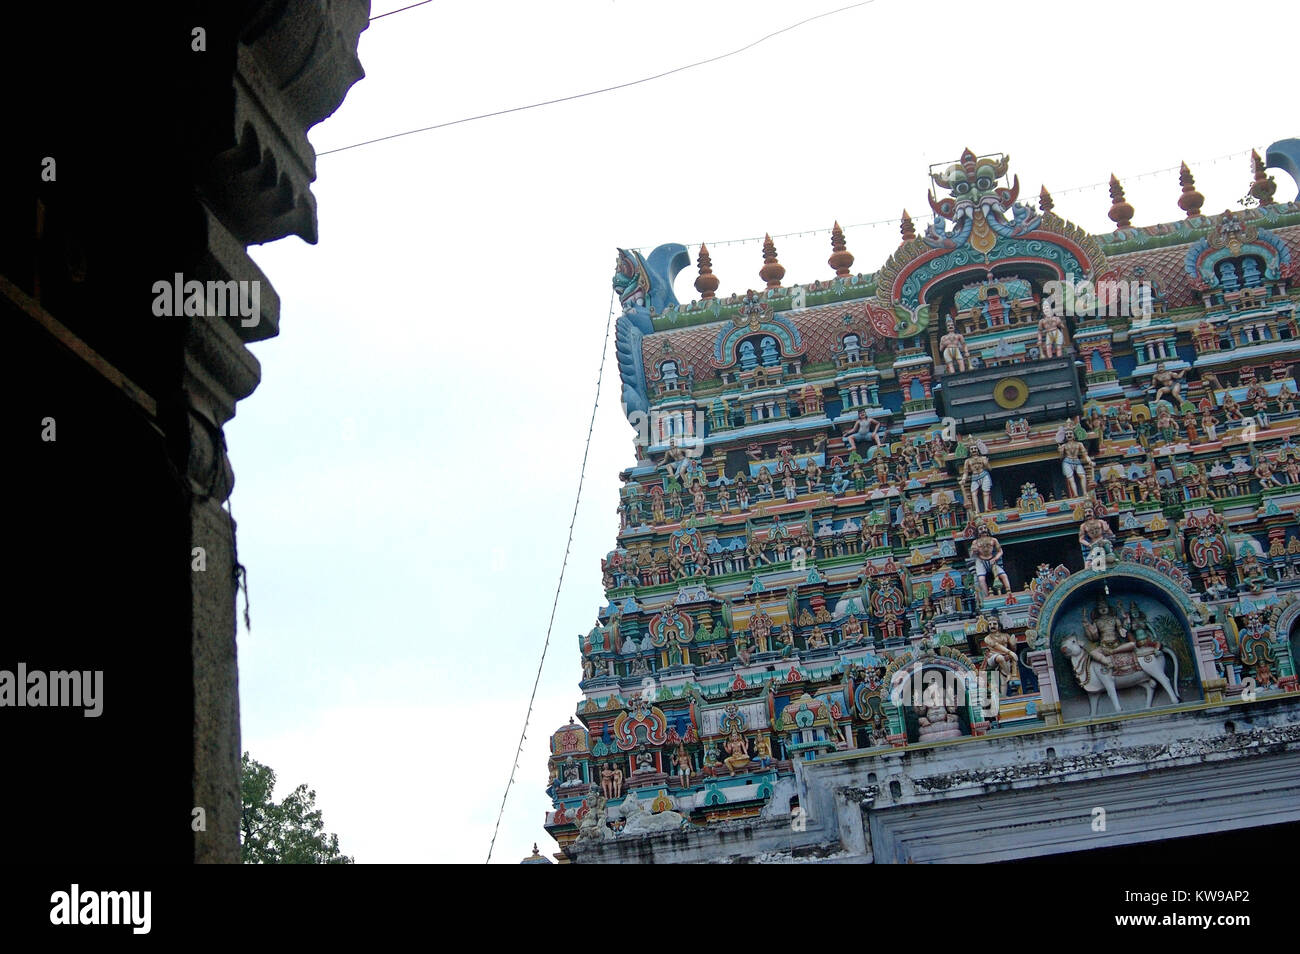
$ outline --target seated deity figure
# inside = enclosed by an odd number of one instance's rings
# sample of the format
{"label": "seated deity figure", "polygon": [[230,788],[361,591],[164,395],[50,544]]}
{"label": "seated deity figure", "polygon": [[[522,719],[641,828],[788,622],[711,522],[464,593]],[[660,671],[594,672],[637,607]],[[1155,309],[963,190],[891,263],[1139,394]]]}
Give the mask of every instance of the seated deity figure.
{"label": "seated deity figure", "polygon": [[1132,406],[1130,401],[1124,400],[1116,410],[1115,421],[1115,433],[1120,434],[1128,434],[1133,433],[1134,429],[1132,421]]}
{"label": "seated deity figure", "polygon": [[566,759],[563,768],[563,780],[560,787],[565,788],[575,787],[585,784],[580,767],[571,756]]}
{"label": "seated deity figure", "polygon": [[1278,393],[1277,398],[1279,409],[1279,413],[1283,414],[1294,413],[1296,409],[1295,404],[1297,396],[1296,391],[1291,388],[1289,381],[1284,381]]}
{"label": "seated deity figure", "polygon": [[1254,594],[1262,593],[1265,586],[1271,581],[1267,573],[1259,562],[1256,553],[1251,549],[1247,549],[1243,558],[1238,574],[1243,584]]}
{"label": "seated deity figure", "polygon": [[1160,651],[1161,643],[1156,640],[1146,615],[1134,601],[1130,600],[1127,608],[1121,615],[1121,625],[1136,644],[1140,652],[1148,650]]}
{"label": "seated deity figure", "polygon": [[1042,356],[1047,358],[1063,356],[1064,334],[1065,324],[1060,317],[1048,311],[1038,322],[1037,342]]}
{"label": "seated deity figure", "polygon": [[661,463],[662,463],[671,478],[680,479],[691,462],[691,458],[683,449],[679,448],[675,439],[670,439],[668,448]]}
{"label": "seated deity figure", "polygon": [[643,749],[635,755],[636,768],[632,774],[637,775],[653,773],[657,771],[653,753]]}
{"label": "seated deity figure", "polygon": [[941,350],[941,355],[948,373],[954,373],[954,369],[962,372],[966,371],[970,353],[964,336],[956,330],[955,321],[951,318],[947,318],[945,324],[946,332],[940,339],[939,345]]}
{"label": "seated deity figure", "polygon": [[1261,455],[1259,461],[1255,469],[1255,475],[1259,482],[1261,489],[1281,486],[1275,475],[1275,468],[1267,456]]}
{"label": "seated deity figure", "polygon": [[1011,588],[1007,575],[1002,565],[1003,551],[1000,544],[982,521],[978,526],[976,539],[971,543],[971,553],[975,561],[975,568],[982,596],[987,599],[990,594],[987,577],[992,574],[1001,582],[1006,592],[1010,592]]}
{"label": "seated deity figure", "polygon": [[1095,469],[1095,464],[1088,454],[1086,449],[1071,429],[1064,443],[1059,446],[1062,459],[1062,468],[1071,496],[1082,496],[1088,494],[1088,477]]}
{"label": "seated deity figure", "polygon": [[737,770],[745,768],[751,761],[748,751],[748,743],[738,730],[733,728],[723,748],[728,754],[722,761],[728,768],[732,776]]}
{"label": "seated deity figure", "polygon": [[983,512],[987,513],[992,510],[992,477],[988,457],[976,446],[971,451],[963,464],[962,482],[969,486],[969,505],[972,513],[981,513],[978,494],[983,493]]}
{"label": "seated deity figure", "polygon": [[1152,378],[1152,386],[1155,390],[1155,395],[1153,401],[1159,401],[1163,395],[1167,394],[1171,396],[1171,403],[1176,407],[1181,406],[1181,383],[1185,376],[1186,371],[1169,371],[1164,362],[1159,362]]}
{"label": "seated deity figure", "polygon": [[1094,609],[1090,612],[1086,609],[1081,612],[1084,634],[1092,645],[1089,654],[1094,660],[1110,668],[1113,674],[1120,675],[1136,671],[1138,667],[1136,652],[1138,648],[1137,644],[1122,627],[1121,621],[1103,595],[1099,594]]}
{"label": "seated deity figure", "polygon": [[930,440],[930,455],[937,467],[942,468],[946,462],[948,454],[947,442],[943,437],[941,431],[936,430]]}
{"label": "seated deity figure", "polygon": [[1001,696],[1007,694],[1013,686],[1018,683],[1019,672],[1016,652],[1017,646],[1014,634],[1001,630],[999,619],[995,614],[989,617],[989,630],[983,641],[985,652],[985,671],[996,671],[999,675],[998,691]]}
{"label": "seated deity figure", "polygon": [[1078,537],[1081,548],[1084,550],[1085,558],[1091,562],[1091,555],[1096,549],[1100,548],[1102,552],[1108,555],[1112,550],[1115,535],[1107,522],[1098,516],[1095,509],[1090,503],[1084,507],[1085,519],[1081,522]]}
{"label": "seated deity figure", "polygon": [[756,645],[749,641],[747,635],[742,634],[736,638],[735,642],[736,652],[736,659],[742,665],[748,665],[752,659]]}
{"label": "seated deity figure", "polygon": [[868,418],[865,410],[859,410],[855,421],[849,431],[844,433],[843,438],[848,443],[851,452],[856,451],[861,452],[857,442],[870,438],[878,448],[882,445],[880,434],[884,429],[878,420]]}
{"label": "seated deity figure", "polygon": [[846,645],[853,645],[861,641],[863,637],[863,631],[861,623],[856,616],[851,613],[845,618],[841,633],[843,641]]}
{"label": "seated deity figure", "polygon": [[936,703],[928,706],[921,706],[917,708],[919,732],[919,741],[924,742],[939,741],[959,737],[961,733],[956,705],[945,705]]}
{"label": "seated deity figure", "polygon": [[1216,567],[1211,567],[1206,576],[1204,583],[1204,590],[1212,599],[1219,600],[1228,598],[1230,591],[1225,577],[1222,571]]}

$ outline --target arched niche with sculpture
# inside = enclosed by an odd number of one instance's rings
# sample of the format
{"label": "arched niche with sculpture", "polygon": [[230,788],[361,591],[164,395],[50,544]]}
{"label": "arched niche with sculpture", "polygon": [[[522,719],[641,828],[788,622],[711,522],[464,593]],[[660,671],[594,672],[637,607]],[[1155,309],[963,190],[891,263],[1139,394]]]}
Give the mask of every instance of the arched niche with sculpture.
{"label": "arched niche with sculpture", "polygon": [[1086,570],[1073,575],[1052,593],[1046,617],[1051,621],[1045,630],[1064,722],[1131,714],[1203,700],[1192,630],[1197,611],[1189,598],[1155,572],[1145,567],[1132,566],[1125,569],[1102,572]]}

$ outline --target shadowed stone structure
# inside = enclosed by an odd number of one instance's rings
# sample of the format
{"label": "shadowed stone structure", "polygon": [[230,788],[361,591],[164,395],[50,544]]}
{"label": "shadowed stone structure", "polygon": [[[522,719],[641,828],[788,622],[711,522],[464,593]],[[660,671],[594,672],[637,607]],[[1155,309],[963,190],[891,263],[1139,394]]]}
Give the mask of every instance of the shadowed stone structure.
{"label": "shadowed stone structure", "polygon": [[[239,861],[239,715],[235,636],[238,575],[234,522],[224,505],[234,484],[222,427],[258,383],[261,369],[246,345],[279,332],[279,299],[245,248],[292,235],[316,242],[315,155],[306,132],[333,112],[363,73],[356,46],[370,14],[367,0],[248,0],[244,2],[156,4],[152,10],[48,11],[27,35],[36,46],[9,86],[27,91],[12,119],[0,203],[0,301],[9,343],[6,498],[15,509],[6,535],[18,565],[8,582],[28,621],[8,638],[0,669],[103,670],[104,714],[91,721],[75,710],[0,709],[0,736],[11,739],[14,775],[0,814],[24,822],[17,834],[17,858],[227,862]],[[190,281],[206,290],[198,314],[163,314]],[[207,824],[195,832],[197,808]]]}

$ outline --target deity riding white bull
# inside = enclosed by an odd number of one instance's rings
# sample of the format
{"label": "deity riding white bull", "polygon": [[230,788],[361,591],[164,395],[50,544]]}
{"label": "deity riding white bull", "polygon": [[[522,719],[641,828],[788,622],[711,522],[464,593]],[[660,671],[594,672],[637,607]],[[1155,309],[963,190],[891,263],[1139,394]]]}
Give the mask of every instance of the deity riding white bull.
{"label": "deity riding white bull", "polygon": [[[1147,649],[1136,654],[1138,669],[1115,675],[1111,666],[1098,662],[1074,635],[1062,640],[1061,648],[1070,661],[1079,685],[1089,694],[1090,718],[1096,717],[1100,694],[1104,690],[1109,697],[1116,712],[1122,711],[1116,689],[1140,686],[1147,691],[1145,707],[1150,709],[1157,684],[1165,690],[1174,705],[1180,701],[1175,688],[1178,678],[1178,658],[1167,645],[1159,650]],[[1173,682],[1167,677],[1165,660],[1161,654],[1167,654],[1173,663]]]}

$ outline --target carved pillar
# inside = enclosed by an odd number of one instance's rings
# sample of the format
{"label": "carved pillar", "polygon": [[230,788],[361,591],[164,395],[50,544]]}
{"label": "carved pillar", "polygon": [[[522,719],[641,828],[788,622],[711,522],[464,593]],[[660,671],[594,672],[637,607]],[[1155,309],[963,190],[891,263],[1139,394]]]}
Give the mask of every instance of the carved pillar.
{"label": "carved pillar", "polygon": [[1054,668],[1048,650],[1033,650],[1027,653],[1027,659],[1033,669],[1039,685],[1041,698],[1040,709],[1045,725],[1052,726],[1062,724],[1059,690],[1056,681]]}
{"label": "carved pillar", "polygon": [[1207,702],[1214,703],[1221,702],[1228,683],[1227,679],[1219,674],[1215,664],[1215,653],[1222,630],[1218,625],[1196,627],[1193,632],[1199,678]]}
{"label": "carved pillar", "polygon": [[197,244],[186,249],[186,279],[257,283],[259,314],[246,317],[192,317],[186,324],[183,383],[189,443],[184,475],[188,486],[191,548],[203,547],[207,569],[191,573],[191,642],[194,698],[193,798],[206,812],[206,830],[194,833],[195,862],[238,862],[240,812],[240,747],[236,625],[235,526],[223,506],[234,484],[222,428],[258,383],[261,369],[245,344],[278,334],[279,298],[246,251],[247,246],[295,234],[314,244],[317,236],[315,201],[309,188],[316,175],[314,151],[305,135],[338,107],[350,87],[364,75],[356,54],[360,32],[366,28],[370,5],[364,0],[323,4],[293,0],[222,11],[209,29],[210,53],[193,99],[204,106],[193,110],[188,122],[196,145],[191,158],[204,229]]}

